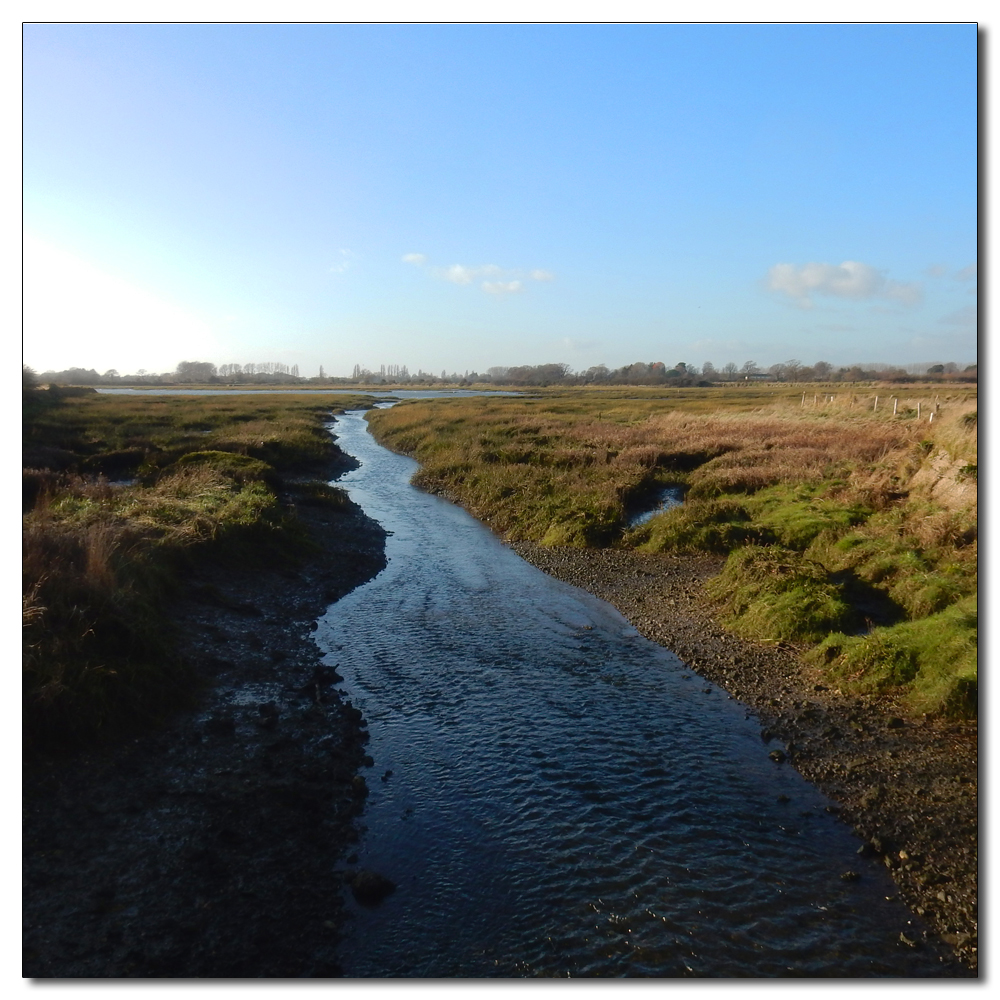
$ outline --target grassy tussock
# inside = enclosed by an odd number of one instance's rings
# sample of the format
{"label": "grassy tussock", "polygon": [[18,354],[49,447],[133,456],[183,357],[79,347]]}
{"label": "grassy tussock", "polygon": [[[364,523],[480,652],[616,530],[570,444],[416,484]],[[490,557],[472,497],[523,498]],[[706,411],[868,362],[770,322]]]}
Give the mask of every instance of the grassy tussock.
{"label": "grassy tussock", "polygon": [[[71,469],[25,468],[22,588],[24,733],[28,746],[76,744],[144,725],[192,698],[192,675],[174,653],[175,641],[162,607],[195,560],[227,560],[236,567],[291,562],[304,549],[304,534],[275,495],[281,481],[277,469],[260,455],[269,453],[285,469],[330,458],[330,439],[323,427],[331,405],[289,400],[284,403],[198,400],[189,411],[175,400],[160,408],[157,400],[74,398],[40,409],[40,427],[27,427],[28,450],[44,459],[48,447]],[[135,479],[123,484],[87,472],[103,466],[121,471],[121,455],[128,450]],[[347,501],[341,492],[317,483],[305,501],[338,506]]]}
{"label": "grassy tussock", "polygon": [[[974,502],[955,509],[933,499],[919,475],[941,456],[964,465],[960,474],[973,480],[977,462],[975,394],[919,397],[873,408],[874,396],[811,394],[816,405],[803,405],[802,391],[728,389],[669,391],[560,391],[536,398],[414,401],[368,415],[374,433],[383,443],[420,461],[417,485],[452,496],[502,534],[550,545],[620,545],[652,551],[714,552],[729,555],[725,570],[711,588],[734,630],[751,638],[818,644],[831,634],[854,635],[854,642],[824,662],[846,688],[904,691],[916,711],[969,712],[976,672],[964,658],[949,676],[934,666],[931,645],[911,638],[935,632],[938,648],[948,648],[956,628],[967,641],[966,619],[949,611],[975,595],[977,587],[977,514]],[[883,629],[901,629],[916,664],[902,687],[878,669]],[[686,502],[629,531],[626,514],[659,484],[684,485]],[[869,665],[859,674],[843,660]]]}
{"label": "grassy tussock", "polygon": [[933,615],[893,626],[876,628],[864,637],[835,633],[828,636],[808,655],[813,662],[825,665],[830,674],[847,689],[875,693],[891,692],[903,694],[914,712],[938,712],[956,717],[976,717],[978,705],[978,619],[976,599],[970,596]]}
{"label": "grassy tussock", "polygon": [[856,618],[853,608],[822,566],[800,558],[796,552],[776,546],[747,545],[736,549],[730,557],[722,573],[709,583],[709,594],[725,598],[730,615],[729,625],[738,634],[757,640],[791,640],[801,642],[818,642],[831,632],[851,628]]}

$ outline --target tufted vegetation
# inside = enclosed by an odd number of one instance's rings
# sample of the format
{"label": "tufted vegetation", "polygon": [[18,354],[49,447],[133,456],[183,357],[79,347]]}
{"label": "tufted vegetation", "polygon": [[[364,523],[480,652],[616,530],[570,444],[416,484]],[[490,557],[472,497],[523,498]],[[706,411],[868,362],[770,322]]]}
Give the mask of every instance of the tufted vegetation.
{"label": "tufted vegetation", "polygon": [[[976,399],[971,390],[942,397],[908,386],[915,396],[873,408],[874,393],[827,396],[773,386],[674,390],[559,390],[533,396],[411,401],[368,415],[374,433],[383,443],[420,461],[416,484],[459,501],[503,536],[554,546],[624,546],[650,552],[713,552],[727,557],[725,568],[708,589],[732,629],[754,640],[821,644],[832,633],[851,640],[823,646],[822,664],[844,689],[892,693],[907,699],[914,710],[964,715],[974,711],[976,667],[966,654],[976,643],[972,617],[949,610],[975,601],[977,589],[976,475]],[[683,487],[686,501],[633,529],[629,516],[666,484]],[[902,671],[877,667],[893,627],[892,642],[911,650],[912,666]],[[950,674],[931,650],[949,648],[953,639],[965,651]]]}

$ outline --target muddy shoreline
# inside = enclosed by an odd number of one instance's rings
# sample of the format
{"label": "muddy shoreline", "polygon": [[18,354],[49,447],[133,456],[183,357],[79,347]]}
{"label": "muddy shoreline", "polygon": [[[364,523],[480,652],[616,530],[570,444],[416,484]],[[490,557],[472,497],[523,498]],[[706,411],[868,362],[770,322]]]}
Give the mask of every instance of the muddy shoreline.
{"label": "muddy shoreline", "polygon": [[977,724],[906,718],[891,699],[844,696],[802,663],[793,645],[765,646],[736,638],[722,628],[702,586],[723,566],[721,558],[645,554],[624,550],[548,549],[520,541],[511,547],[533,565],[614,605],[645,636],[676,652],[692,669],[743,702],[760,719],[763,748],[778,758],[776,766],[792,766],[834,800],[840,815],[859,834],[859,853],[878,856],[890,871],[904,903],[934,929],[971,971],[977,968],[978,803]]}
{"label": "muddy shoreline", "polygon": [[161,728],[103,749],[26,760],[24,782],[24,976],[33,978],[126,977],[300,978],[338,976],[335,951],[345,911],[345,873],[359,835],[366,788],[358,772],[365,762],[365,723],[334,687],[340,677],[322,662],[311,635],[316,619],[328,606],[384,568],[384,531],[354,504],[342,509],[308,504],[308,493],[290,485],[282,498],[303,520],[317,549],[297,567],[240,572],[205,565],[193,573],[170,615],[181,630],[181,648],[203,685],[199,705]]}

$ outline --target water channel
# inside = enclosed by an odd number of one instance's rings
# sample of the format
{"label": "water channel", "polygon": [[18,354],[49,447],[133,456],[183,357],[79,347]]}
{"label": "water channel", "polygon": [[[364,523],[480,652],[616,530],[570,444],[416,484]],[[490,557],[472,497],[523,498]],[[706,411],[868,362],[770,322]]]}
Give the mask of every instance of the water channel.
{"label": "water channel", "polygon": [[370,732],[367,806],[357,865],[389,876],[399,888],[376,908],[353,907],[340,964],[350,977],[643,976],[663,977],[910,976],[955,975],[929,948],[909,949],[899,935],[920,936],[916,920],[898,901],[886,871],[858,857],[856,837],[826,809],[830,803],[786,764],[773,764],[745,707],[695,675],[671,652],[641,637],[614,608],[529,566],[461,508],[409,486],[416,464],[375,444],[361,411],[339,416],[334,427],[340,446],[362,464],[339,481],[368,514],[388,529],[388,566],[378,577],[332,606],[315,633],[327,660],[343,674],[345,694],[363,711]]}

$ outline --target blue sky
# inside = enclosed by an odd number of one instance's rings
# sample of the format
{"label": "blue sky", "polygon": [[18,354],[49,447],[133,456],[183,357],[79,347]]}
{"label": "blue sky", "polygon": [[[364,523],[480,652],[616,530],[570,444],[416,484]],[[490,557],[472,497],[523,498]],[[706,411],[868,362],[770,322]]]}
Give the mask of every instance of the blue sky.
{"label": "blue sky", "polygon": [[348,374],[355,364],[447,371],[560,361],[577,368],[645,361],[869,362],[972,361],[976,359],[976,29],[974,25],[106,25],[33,24],[25,28],[25,362],[35,367],[168,371],[181,360],[298,363],[303,374]]}

